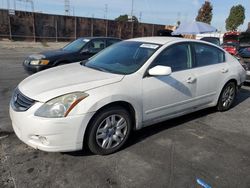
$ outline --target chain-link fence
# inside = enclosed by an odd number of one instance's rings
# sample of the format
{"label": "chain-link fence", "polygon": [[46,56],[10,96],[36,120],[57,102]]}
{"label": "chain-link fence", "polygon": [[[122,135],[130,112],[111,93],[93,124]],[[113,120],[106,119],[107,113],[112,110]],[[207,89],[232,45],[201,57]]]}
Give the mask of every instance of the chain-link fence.
{"label": "chain-link fence", "polygon": [[128,22],[119,22],[111,20],[100,19],[70,16],[52,15],[48,14],[28,12],[20,11],[16,11],[0,10],[0,38],[8,38],[11,40],[18,40],[49,41],[67,41],[75,39],[79,37],[88,36],[99,36],[116,37],[124,39],[136,37],[152,36],[156,35],[158,30],[164,29],[165,25],[159,25],[142,23]]}

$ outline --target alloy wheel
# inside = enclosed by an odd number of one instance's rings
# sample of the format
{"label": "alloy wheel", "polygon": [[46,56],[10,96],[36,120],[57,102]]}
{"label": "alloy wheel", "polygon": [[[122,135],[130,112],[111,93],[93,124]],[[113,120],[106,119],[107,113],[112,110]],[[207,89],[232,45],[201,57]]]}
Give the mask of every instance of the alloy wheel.
{"label": "alloy wheel", "polygon": [[128,125],[125,119],[125,118],[120,115],[116,114],[112,114],[105,118],[99,125],[96,132],[96,141],[99,146],[100,147],[104,149],[111,149],[121,144],[128,132]]}

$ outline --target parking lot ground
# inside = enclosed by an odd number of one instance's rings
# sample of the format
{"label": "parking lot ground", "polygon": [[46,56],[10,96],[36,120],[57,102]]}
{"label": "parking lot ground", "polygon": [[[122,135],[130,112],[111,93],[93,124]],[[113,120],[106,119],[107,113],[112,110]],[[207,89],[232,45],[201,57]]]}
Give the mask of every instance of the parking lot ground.
{"label": "parking lot ground", "polygon": [[28,76],[24,71],[21,64],[24,57],[31,53],[40,51],[40,48],[22,48],[8,49],[0,46],[0,144],[0,187],[16,187],[20,188],[39,187],[105,187],[168,187],[170,188],[199,187],[196,181],[198,177],[214,188],[241,188],[250,187],[250,86],[244,86],[238,94],[237,99],[233,108],[226,112],[217,112],[213,109],[208,109],[197,112],[178,118],[154,125],[133,133],[127,146],[121,151],[111,155],[105,156],[92,155],[88,150],[68,153],[49,153],[33,149],[20,141],[15,135],[12,130],[8,112],[8,105],[12,91],[21,80]]}

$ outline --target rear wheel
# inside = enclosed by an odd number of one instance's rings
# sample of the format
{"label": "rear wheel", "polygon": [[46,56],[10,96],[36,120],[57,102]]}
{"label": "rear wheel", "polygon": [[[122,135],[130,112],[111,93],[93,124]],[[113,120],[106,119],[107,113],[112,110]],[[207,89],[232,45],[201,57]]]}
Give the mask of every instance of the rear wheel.
{"label": "rear wheel", "polygon": [[105,155],[113,153],[119,150],[126,142],[130,134],[131,130],[131,122],[129,113],[124,109],[120,107],[111,107],[109,108],[104,110],[98,113],[95,117],[90,126],[88,134],[88,146],[91,151],[96,154]]}
{"label": "rear wheel", "polygon": [[235,99],[236,93],[236,84],[234,82],[230,82],[226,84],[223,89],[220,95],[220,97],[217,105],[217,109],[220,111],[227,111],[232,105]]}

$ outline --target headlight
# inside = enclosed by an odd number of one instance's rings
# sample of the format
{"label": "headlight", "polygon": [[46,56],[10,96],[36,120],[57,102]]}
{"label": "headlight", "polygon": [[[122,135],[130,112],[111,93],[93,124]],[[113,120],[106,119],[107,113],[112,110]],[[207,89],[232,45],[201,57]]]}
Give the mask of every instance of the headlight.
{"label": "headlight", "polygon": [[76,93],[67,94],[53,99],[49,101],[44,104],[35,112],[35,116],[51,118],[57,118],[66,117],[73,108],[82,100],[87,97],[88,97],[88,94],[80,92],[74,92]]}
{"label": "headlight", "polygon": [[31,60],[30,63],[32,65],[47,65],[49,62],[49,60]]}

